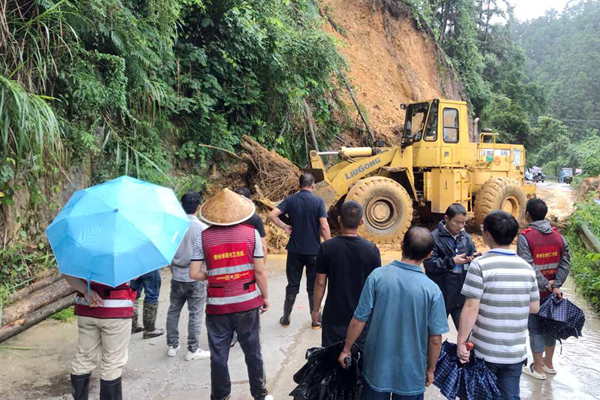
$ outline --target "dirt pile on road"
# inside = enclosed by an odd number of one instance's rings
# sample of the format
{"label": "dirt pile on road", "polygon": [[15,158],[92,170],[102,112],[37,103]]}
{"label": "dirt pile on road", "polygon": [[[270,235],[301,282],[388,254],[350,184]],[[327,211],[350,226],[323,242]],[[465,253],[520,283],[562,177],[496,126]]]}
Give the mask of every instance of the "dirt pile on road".
{"label": "dirt pile on road", "polygon": [[600,198],[600,176],[586,179],[582,183],[578,185],[576,191],[576,195],[578,200],[583,200],[590,196],[591,192],[595,198]]}
{"label": "dirt pile on road", "polygon": [[395,144],[399,141],[398,128],[403,124],[404,114],[399,105],[411,101],[443,97],[460,101],[462,88],[453,79],[451,70],[444,63],[444,59],[433,38],[423,30],[418,29],[411,10],[398,1],[384,0],[324,0],[321,4],[322,13],[330,23],[326,25],[326,30],[340,41],[339,50],[346,58],[349,64],[349,79],[354,86],[357,100],[366,110],[371,127],[376,137]]}
{"label": "dirt pile on road", "polygon": [[569,217],[574,211],[575,194],[569,185],[556,185],[554,184],[546,188],[542,185],[538,185],[537,190],[537,197],[545,201],[548,207],[547,219],[551,221],[560,222]]}

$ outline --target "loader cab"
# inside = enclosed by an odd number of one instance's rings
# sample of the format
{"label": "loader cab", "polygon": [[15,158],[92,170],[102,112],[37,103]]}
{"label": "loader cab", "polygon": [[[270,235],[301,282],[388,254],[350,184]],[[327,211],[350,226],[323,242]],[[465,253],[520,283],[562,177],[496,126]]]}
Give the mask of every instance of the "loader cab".
{"label": "loader cab", "polygon": [[466,102],[434,99],[426,102],[411,103],[405,107],[406,112],[403,144],[407,139],[414,148],[414,167],[420,168],[441,167],[462,167],[468,165],[472,155],[468,145],[469,137]]}

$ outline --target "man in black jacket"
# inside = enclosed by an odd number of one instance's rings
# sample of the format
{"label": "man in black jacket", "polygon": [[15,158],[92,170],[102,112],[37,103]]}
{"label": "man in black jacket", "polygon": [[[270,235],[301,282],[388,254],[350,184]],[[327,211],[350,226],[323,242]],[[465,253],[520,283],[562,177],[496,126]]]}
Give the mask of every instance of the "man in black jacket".
{"label": "man in black jacket", "polygon": [[427,276],[437,284],[443,293],[447,315],[451,315],[456,328],[458,330],[460,316],[465,299],[461,292],[469,265],[473,258],[479,255],[471,237],[464,229],[467,219],[467,212],[463,205],[455,203],[448,207],[443,220],[439,224],[436,230],[432,232],[435,244],[431,257],[423,262]]}

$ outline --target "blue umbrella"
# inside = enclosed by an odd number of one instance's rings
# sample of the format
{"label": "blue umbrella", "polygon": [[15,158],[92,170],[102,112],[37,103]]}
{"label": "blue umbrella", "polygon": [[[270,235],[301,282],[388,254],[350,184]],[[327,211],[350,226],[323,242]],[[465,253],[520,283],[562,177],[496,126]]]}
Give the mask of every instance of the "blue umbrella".
{"label": "blue umbrella", "polygon": [[129,177],[124,176],[114,180],[76,192],[47,229],[46,233],[55,256],[61,273],[115,287],[134,278],[167,265],[171,262],[178,247],[190,224],[189,220],[172,190]]}

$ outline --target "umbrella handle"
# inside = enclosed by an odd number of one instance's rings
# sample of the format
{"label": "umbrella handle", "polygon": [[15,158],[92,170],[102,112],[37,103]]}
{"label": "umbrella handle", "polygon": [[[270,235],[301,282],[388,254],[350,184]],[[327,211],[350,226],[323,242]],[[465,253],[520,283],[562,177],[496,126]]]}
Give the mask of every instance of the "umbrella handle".
{"label": "umbrella handle", "polygon": [[350,367],[351,363],[351,358],[350,356],[346,356],[343,360],[345,368],[348,369]]}

